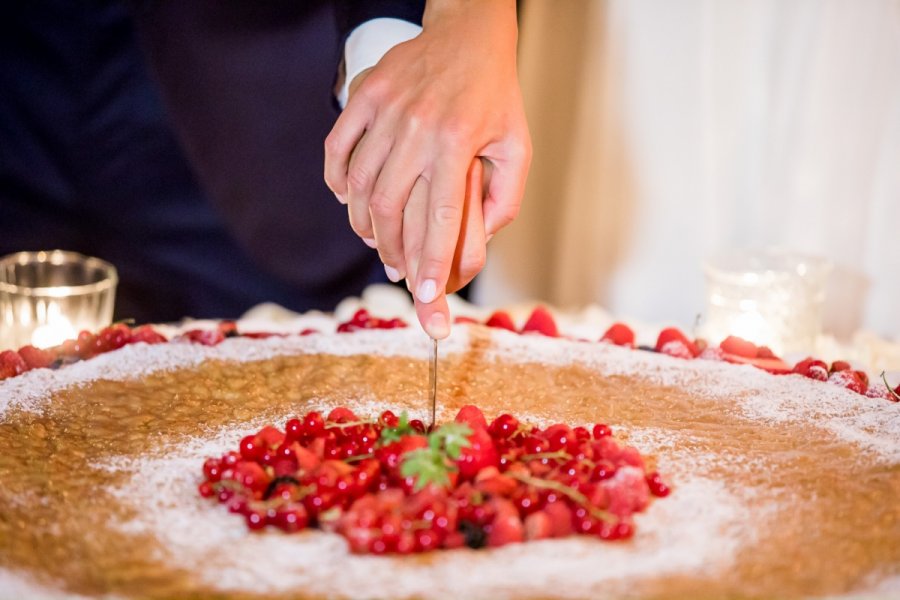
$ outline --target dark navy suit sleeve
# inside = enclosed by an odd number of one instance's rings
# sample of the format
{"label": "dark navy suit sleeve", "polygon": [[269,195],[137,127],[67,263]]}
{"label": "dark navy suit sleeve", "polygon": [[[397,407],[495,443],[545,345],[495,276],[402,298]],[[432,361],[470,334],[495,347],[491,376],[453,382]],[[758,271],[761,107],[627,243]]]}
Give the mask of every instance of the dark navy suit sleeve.
{"label": "dark navy suit sleeve", "polygon": [[342,38],[345,39],[357,26],[371,19],[388,17],[402,19],[416,24],[421,25],[426,0],[336,0],[336,15],[338,28]]}

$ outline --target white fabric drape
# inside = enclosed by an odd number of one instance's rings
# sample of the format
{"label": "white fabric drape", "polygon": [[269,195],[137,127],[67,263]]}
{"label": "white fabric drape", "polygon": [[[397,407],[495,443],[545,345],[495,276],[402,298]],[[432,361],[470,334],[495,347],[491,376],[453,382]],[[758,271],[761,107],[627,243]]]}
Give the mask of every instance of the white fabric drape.
{"label": "white fabric drape", "polygon": [[566,307],[599,302],[621,316],[689,323],[704,307],[703,260],[726,248],[777,245],[828,257],[838,266],[829,289],[826,327],[845,336],[860,326],[900,339],[900,0],[531,0],[525,4],[521,34],[521,78],[535,146],[534,163],[520,219],[491,243],[488,265],[477,290],[478,300],[497,305],[537,297]]}

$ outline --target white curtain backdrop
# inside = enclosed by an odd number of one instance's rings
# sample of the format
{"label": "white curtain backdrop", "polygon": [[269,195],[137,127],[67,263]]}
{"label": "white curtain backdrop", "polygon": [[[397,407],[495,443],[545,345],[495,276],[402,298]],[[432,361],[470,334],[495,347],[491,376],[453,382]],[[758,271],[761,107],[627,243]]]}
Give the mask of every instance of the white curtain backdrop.
{"label": "white curtain backdrop", "polygon": [[688,324],[704,309],[703,260],[726,248],[778,245],[829,257],[837,266],[829,292],[826,325],[832,331],[845,336],[860,326],[900,340],[900,0],[527,0],[523,14],[520,70],[535,146],[534,165],[520,219],[491,243],[488,266],[476,292],[480,301],[496,304],[538,298],[566,307],[598,302],[620,316]]}

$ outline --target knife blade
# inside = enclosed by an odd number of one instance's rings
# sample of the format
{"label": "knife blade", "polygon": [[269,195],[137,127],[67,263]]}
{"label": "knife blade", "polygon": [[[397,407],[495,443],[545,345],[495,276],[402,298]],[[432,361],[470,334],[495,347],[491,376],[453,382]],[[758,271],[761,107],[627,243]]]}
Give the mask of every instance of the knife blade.
{"label": "knife blade", "polygon": [[429,369],[429,387],[431,406],[431,428],[433,429],[435,424],[436,418],[437,379],[438,375],[437,371],[438,367],[438,339],[432,339],[433,344],[431,350],[431,357]]}

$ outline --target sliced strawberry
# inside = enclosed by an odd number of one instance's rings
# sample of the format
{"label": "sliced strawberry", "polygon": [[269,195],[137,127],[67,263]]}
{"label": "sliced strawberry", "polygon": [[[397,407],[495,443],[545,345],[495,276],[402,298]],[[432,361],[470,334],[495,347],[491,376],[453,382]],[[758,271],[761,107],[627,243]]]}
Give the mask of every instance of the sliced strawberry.
{"label": "sliced strawberry", "polygon": [[664,352],[664,348],[669,344],[673,342],[679,342],[690,355],[690,357],[695,357],[699,355],[699,350],[694,343],[690,340],[677,328],[671,327],[662,330],[659,334],[655,348],[657,352],[663,352],[674,356],[678,354],[672,352],[678,349],[677,345],[670,346],[670,352]]}
{"label": "sliced strawberry", "polygon": [[219,330],[213,330],[193,329],[182,334],[179,338],[189,342],[207,346],[215,346],[225,340],[225,334]]}
{"label": "sliced strawberry", "polygon": [[553,531],[550,519],[546,513],[542,511],[538,511],[532,513],[525,518],[524,525],[524,536],[526,540],[535,540],[544,539],[552,537]]}
{"label": "sliced strawberry", "polygon": [[828,378],[828,382],[845,388],[860,394],[865,394],[867,390],[867,382],[859,374],[860,372],[848,369],[833,372]]}
{"label": "sliced strawberry", "polygon": [[470,317],[462,316],[458,316],[454,318],[454,324],[478,324],[479,322],[475,319]]}
{"label": "sliced strawberry", "polygon": [[28,366],[23,358],[15,351],[8,350],[0,353],[0,380],[8,378],[14,377],[28,370]]}
{"label": "sliced strawberry", "polygon": [[705,360],[721,361],[725,361],[725,352],[721,348],[717,347],[707,347],[699,354],[698,358]]}
{"label": "sliced strawberry", "polygon": [[291,447],[295,454],[298,467],[305,471],[311,471],[317,467],[318,467],[321,462],[320,458],[312,451],[296,442],[292,442]]}
{"label": "sliced strawberry", "polygon": [[833,362],[831,366],[830,373],[833,373],[852,369],[851,368],[851,364],[847,361],[839,360]]}
{"label": "sliced strawberry", "polygon": [[465,405],[460,410],[455,418],[455,422],[460,423],[464,423],[470,426],[474,430],[478,428],[487,429],[488,425],[482,411],[477,407],[473,405]]}
{"label": "sliced strawberry", "polygon": [[258,432],[257,436],[266,446],[274,448],[280,445],[285,440],[285,434],[281,431],[273,426],[265,426]]}
{"label": "sliced strawberry", "polygon": [[266,473],[262,466],[255,462],[249,461],[240,461],[236,466],[234,470],[234,480],[255,493],[261,493],[269,484],[270,478]]}
{"label": "sliced strawberry", "polygon": [[694,358],[695,356],[690,347],[680,340],[671,340],[660,347],[658,351],[663,354],[678,358],[689,360]]}
{"label": "sliced strawberry", "polygon": [[777,375],[786,374],[793,372],[792,368],[780,358],[750,358],[726,353],[723,360],[736,364],[748,364]]}
{"label": "sliced strawberry", "polygon": [[539,306],[535,308],[522,328],[521,333],[535,332],[550,337],[559,337],[559,332],[553,316],[544,306]]}
{"label": "sliced strawberry", "polygon": [[809,357],[795,364],[793,372],[809,378],[821,381],[827,381],[829,373],[827,364],[822,361]]}
{"label": "sliced strawberry", "polygon": [[29,369],[47,368],[57,359],[56,352],[51,349],[40,349],[30,345],[26,345],[19,349],[18,353],[24,361]]}
{"label": "sliced strawberry", "polygon": [[554,502],[546,505],[543,511],[549,519],[551,532],[551,537],[564,537],[569,535],[573,532],[572,525],[572,510],[563,502]]}
{"label": "sliced strawberry", "polygon": [[487,543],[488,547],[497,547],[512,543],[522,542],[524,538],[524,527],[515,506],[509,500],[494,498],[490,502],[493,506],[495,516],[490,525]]}
{"label": "sliced strawberry", "polygon": [[120,348],[127,344],[131,336],[131,330],[125,323],[116,323],[101,330],[97,337],[97,350],[102,353],[112,351]]}
{"label": "sliced strawberry", "polygon": [[634,347],[635,343],[635,335],[632,329],[623,323],[615,323],[608,328],[601,338],[601,341],[609,342],[615,345],[622,346]]}
{"label": "sliced strawberry", "polygon": [[491,315],[485,323],[488,327],[505,329],[513,332],[517,331],[516,327],[511,317],[506,311],[498,310]]}
{"label": "sliced strawberry", "polygon": [[341,423],[357,421],[358,419],[356,415],[349,409],[345,407],[339,407],[334,409],[328,414],[327,421],[335,423]]}
{"label": "sliced strawberry", "polygon": [[469,439],[470,445],[462,449],[460,457],[456,462],[460,477],[464,480],[471,480],[483,469],[489,467],[499,467],[499,456],[493,441],[485,428],[475,428]]}
{"label": "sliced strawberry", "polygon": [[721,349],[728,354],[734,355],[747,358],[756,358],[758,354],[758,347],[754,343],[736,336],[727,336],[720,344]]}
{"label": "sliced strawberry", "polygon": [[777,355],[767,346],[759,346],[757,350],[757,358],[777,358]]}
{"label": "sliced strawberry", "polygon": [[139,343],[154,344],[163,343],[167,341],[165,337],[156,331],[149,325],[144,325],[131,330],[130,338],[129,338],[128,343]]}

